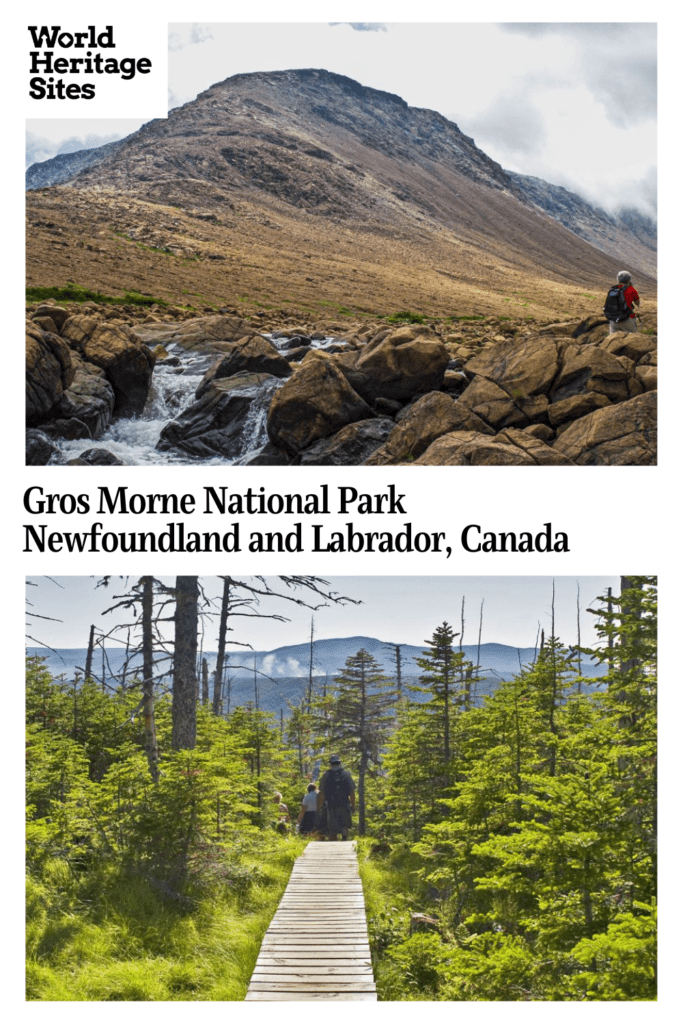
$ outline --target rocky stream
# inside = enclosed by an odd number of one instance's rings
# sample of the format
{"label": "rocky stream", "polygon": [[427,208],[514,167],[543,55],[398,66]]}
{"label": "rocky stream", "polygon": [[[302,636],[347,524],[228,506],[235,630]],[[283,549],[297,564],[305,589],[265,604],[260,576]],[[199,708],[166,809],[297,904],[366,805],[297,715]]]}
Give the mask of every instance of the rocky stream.
{"label": "rocky stream", "polygon": [[251,465],[651,465],[656,461],[657,314],[643,316],[639,334],[610,334],[604,318],[539,325],[488,322],[464,327],[413,324],[357,323],[345,329],[322,323],[280,327],[244,319],[232,312],[202,315],[128,317],[125,312],[86,303],[70,308],[48,303],[29,309],[27,321],[27,464],[60,465],[246,464]]}

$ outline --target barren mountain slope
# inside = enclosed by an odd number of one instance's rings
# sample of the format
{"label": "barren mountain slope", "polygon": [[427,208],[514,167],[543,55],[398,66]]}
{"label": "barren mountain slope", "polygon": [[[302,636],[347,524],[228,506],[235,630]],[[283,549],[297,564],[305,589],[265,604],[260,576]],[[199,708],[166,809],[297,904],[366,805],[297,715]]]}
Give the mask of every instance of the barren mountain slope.
{"label": "barren mountain slope", "polygon": [[[402,100],[325,71],[308,70],[234,76],[114,146],[103,160],[78,172],[69,184],[28,193],[27,278],[32,285],[60,285],[70,281],[111,294],[133,289],[191,305],[292,303],[316,309],[330,306],[380,314],[408,308],[432,315],[506,312],[542,317],[595,311],[607,284],[625,260],[603,253],[550,218],[528,199],[515,180],[440,114],[408,107]],[[655,282],[636,263],[639,242],[634,238],[628,262],[646,301],[655,299]]]}

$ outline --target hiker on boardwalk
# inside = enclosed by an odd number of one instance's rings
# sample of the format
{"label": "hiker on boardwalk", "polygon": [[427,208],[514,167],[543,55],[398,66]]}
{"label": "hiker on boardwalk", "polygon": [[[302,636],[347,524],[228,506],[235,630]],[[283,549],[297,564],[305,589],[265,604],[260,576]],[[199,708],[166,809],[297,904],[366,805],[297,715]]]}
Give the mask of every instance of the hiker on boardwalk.
{"label": "hiker on boardwalk", "polygon": [[620,331],[625,332],[637,332],[637,323],[634,305],[640,306],[640,299],[638,293],[632,284],[631,274],[626,271],[620,271],[617,275],[617,285],[610,289],[607,296],[604,309],[604,314],[609,321],[609,334]]}
{"label": "hiker on boardwalk", "polygon": [[284,804],[282,794],[277,791],[273,797],[273,801],[277,806],[277,812],[278,817],[275,827],[278,832],[285,835],[289,830],[290,822],[291,821],[288,809],[286,804]]}
{"label": "hiker on boardwalk", "polygon": [[299,835],[310,835],[316,831],[317,809],[317,802],[318,792],[315,783],[310,783],[307,788],[307,792],[303,798],[298,818],[299,830]]}
{"label": "hiker on boardwalk", "polygon": [[330,769],[323,774],[320,784],[317,801],[317,805],[319,812],[325,807],[327,814],[327,832],[329,841],[335,841],[339,833],[343,841],[348,839],[348,831],[352,824],[351,816],[355,809],[355,785],[349,772],[342,768],[341,761],[337,755],[332,755],[330,759]]}

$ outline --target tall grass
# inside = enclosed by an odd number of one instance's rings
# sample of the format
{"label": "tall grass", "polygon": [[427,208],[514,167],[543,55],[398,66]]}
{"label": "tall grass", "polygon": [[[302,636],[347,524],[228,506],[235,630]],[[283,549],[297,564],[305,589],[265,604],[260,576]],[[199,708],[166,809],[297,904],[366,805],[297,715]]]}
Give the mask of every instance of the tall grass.
{"label": "tall grass", "polygon": [[27,890],[27,999],[46,1001],[231,1001],[244,999],[263,937],[287,883],[294,858],[302,851],[301,840],[274,841],[270,847],[243,861],[239,885],[222,884],[198,889],[196,894],[176,900],[155,888],[150,879],[99,865],[82,872],[73,872],[65,861],[53,860],[42,866],[40,880],[29,876]]}

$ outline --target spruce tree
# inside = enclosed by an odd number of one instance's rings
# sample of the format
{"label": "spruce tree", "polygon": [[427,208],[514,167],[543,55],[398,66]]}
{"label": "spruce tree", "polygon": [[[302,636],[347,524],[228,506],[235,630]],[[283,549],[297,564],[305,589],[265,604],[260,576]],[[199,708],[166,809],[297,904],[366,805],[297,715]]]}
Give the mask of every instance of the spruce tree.
{"label": "spruce tree", "polygon": [[396,692],[390,679],[385,675],[381,666],[366,650],[362,649],[347,659],[343,671],[335,677],[333,689],[327,704],[330,714],[330,745],[344,757],[348,767],[358,775],[358,833],[364,836],[366,828],[366,780],[368,775],[376,774],[392,720],[392,712],[396,702]]}

